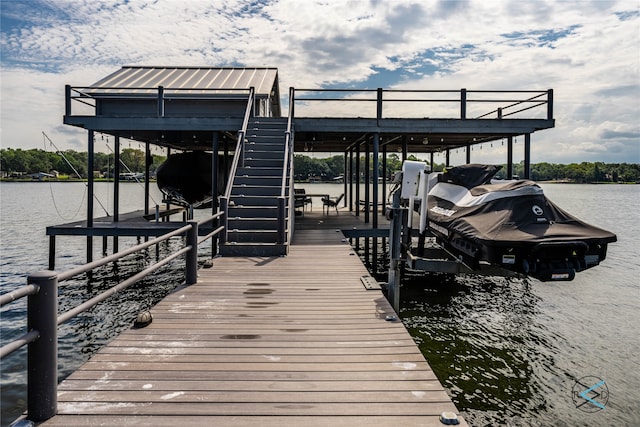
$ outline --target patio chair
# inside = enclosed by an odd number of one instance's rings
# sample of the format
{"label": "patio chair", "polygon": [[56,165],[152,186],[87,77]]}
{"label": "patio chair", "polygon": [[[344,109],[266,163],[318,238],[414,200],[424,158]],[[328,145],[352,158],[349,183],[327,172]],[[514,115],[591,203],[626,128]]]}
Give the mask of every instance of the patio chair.
{"label": "patio chair", "polygon": [[331,208],[335,208],[336,212],[337,215],[338,213],[338,206],[340,202],[343,198],[344,197],[344,193],[337,197],[338,198],[324,197],[322,198],[323,206],[323,215],[325,206],[327,210],[327,214],[329,213],[329,209]]}
{"label": "patio chair", "polygon": [[294,188],[295,207],[301,207],[305,209],[307,204],[311,204],[311,210],[312,208],[312,198],[307,196],[306,197],[306,193],[305,189],[300,189]]}

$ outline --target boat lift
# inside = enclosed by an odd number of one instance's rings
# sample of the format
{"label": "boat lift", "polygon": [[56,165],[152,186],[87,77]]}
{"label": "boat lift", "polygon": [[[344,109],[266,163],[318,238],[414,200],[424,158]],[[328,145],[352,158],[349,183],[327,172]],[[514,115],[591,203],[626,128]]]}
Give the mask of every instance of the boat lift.
{"label": "boat lift", "polygon": [[[388,297],[395,311],[399,312],[399,292],[401,273],[401,262],[411,269],[435,273],[460,274],[462,273],[487,274],[508,277],[515,277],[516,273],[490,265],[481,265],[481,270],[473,269],[464,263],[462,257],[454,255],[435,242],[427,248],[426,237],[434,237],[428,228],[427,195],[432,187],[437,181],[437,174],[431,174],[431,169],[429,165],[423,162],[406,160],[403,164],[402,171],[396,174],[393,183],[396,187],[391,190],[393,194],[392,205],[384,210],[386,218],[391,221],[389,239],[390,251],[390,260],[388,274]],[[413,248],[412,237],[417,234],[418,239],[417,246]],[[418,212],[417,230],[414,225],[414,212]]]}

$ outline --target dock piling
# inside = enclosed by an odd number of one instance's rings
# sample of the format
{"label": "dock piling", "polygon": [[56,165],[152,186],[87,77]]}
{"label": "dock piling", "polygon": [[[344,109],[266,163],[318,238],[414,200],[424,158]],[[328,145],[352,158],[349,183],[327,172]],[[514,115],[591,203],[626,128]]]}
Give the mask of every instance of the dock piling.
{"label": "dock piling", "polygon": [[189,285],[197,283],[197,262],[198,254],[197,256],[198,238],[198,222],[194,220],[191,220],[187,222],[192,226],[186,233],[186,246],[190,246],[191,248],[186,255],[186,284]]}
{"label": "dock piling", "polygon": [[27,390],[28,402],[27,411],[29,420],[36,421],[42,421],[53,417],[57,411],[57,382],[58,348],[57,344],[58,286],[58,272],[46,270],[33,273],[28,276],[28,283],[37,285],[39,289],[37,293],[28,297],[28,330],[34,330],[39,332],[39,338],[28,345],[28,385]]}

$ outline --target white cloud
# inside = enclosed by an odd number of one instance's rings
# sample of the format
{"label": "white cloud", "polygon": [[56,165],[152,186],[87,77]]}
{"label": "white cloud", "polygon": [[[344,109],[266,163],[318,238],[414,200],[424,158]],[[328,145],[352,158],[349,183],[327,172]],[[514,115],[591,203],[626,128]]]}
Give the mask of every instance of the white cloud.
{"label": "white cloud", "polygon": [[[87,139],[83,132],[62,126],[64,84],[89,85],[124,65],[238,65],[279,67],[281,87],[321,87],[325,85],[360,87],[369,84],[418,89],[554,89],[556,128],[532,134],[532,161],[570,162],[599,160],[640,162],[639,142],[640,128],[640,55],[638,50],[640,13],[637,1],[585,2],[523,1],[318,1],[274,0],[261,3],[246,0],[210,1],[49,1],[43,2],[6,2],[2,8],[2,147],[38,147],[41,130],[50,131],[63,147],[81,149]],[[490,158],[500,148],[483,146],[482,152],[473,153],[472,160]]]}

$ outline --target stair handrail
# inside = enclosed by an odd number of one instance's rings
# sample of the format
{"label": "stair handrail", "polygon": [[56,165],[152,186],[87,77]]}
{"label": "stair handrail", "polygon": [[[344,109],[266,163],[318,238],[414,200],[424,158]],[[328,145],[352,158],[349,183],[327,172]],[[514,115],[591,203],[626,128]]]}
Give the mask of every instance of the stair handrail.
{"label": "stair handrail", "polygon": [[[291,233],[286,233],[287,223],[290,231],[293,215],[293,192],[289,190],[288,199],[286,194],[287,184],[287,177],[292,185],[293,181],[293,166],[294,138],[292,130],[293,112],[294,114],[293,103],[294,88],[290,86],[289,93],[290,99],[288,113],[287,124],[285,132],[285,140],[282,178],[280,199],[283,201],[279,205],[279,241],[282,243],[291,241]],[[289,207],[288,221],[284,221],[286,209],[284,209],[284,200]]]}
{"label": "stair handrail", "polygon": [[242,126],[238,133],[237,143],[233,160],[230,171],[226,189],[225,192],[225,198],[230,198],[233,185],[233,179],[235,176],[241,156],[242,156],[242,163],[244,166],[244,145],[249,119],[252,115],[253,107],[255,96],[255,88],[251,87],[249,90],[249,94]]}

